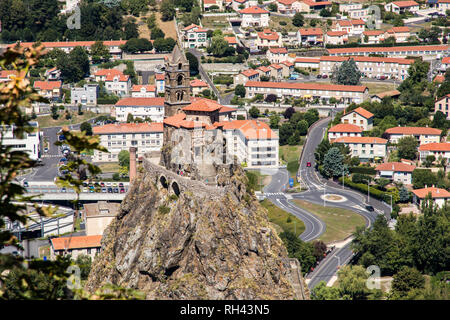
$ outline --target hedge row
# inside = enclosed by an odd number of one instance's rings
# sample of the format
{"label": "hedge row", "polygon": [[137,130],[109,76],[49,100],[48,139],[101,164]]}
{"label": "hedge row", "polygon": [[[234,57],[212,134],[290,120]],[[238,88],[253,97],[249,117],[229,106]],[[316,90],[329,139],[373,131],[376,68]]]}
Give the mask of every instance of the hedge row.
{"label": "hedge row", "polygon": [[[380,200],[384,201],[388,203],[390,201],[390,197],[388,192],[384,192],[379,190],[372,187],[369,187],[369,191],[370,195],[371,196]],[[349,178],[345,178],[345,185],[351,188],[359,191],[363,193],[367,194],[367,184],[357,183],[352,182]],[[342,177],[340,177],[339,180],[342,184]]]}
{"label": "hedge row", "polygon": [[375,168],[371,167],[366,167],[359,166],[355,167],[350,167],[350,172],[353,173],[358,173],[370,175],[375,175],[376,173],[376,172]]}

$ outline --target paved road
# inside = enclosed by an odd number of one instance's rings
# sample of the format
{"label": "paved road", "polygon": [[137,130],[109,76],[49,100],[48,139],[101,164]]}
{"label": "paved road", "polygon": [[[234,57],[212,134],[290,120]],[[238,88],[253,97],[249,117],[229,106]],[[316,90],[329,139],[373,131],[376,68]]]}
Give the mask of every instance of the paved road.
{"label": "paved road", "polygon": [[[304,148],[298,174],[302,185],[309,189],[304,192],[291,194],[284,193],[288,180],[288,175],[286,169],[280,169],[272,175],[272,182],[263,190],[269,200],[279,207],[293,214],[302,220],[305,224],[305,232],[299,237],[305,241],[310,241],[318,238],[326,229],[326,224],[313,214],[296,206],[289,201],[292,199],[300,199],[326,206],[330,206],[342,208],[354,211],[364,217],[366,221],[366,227],[370,227],[379,214],[384,214],[390,220],[390,207],[384,203],[371,198],[369,202],[376,210],[376,212],[370,212],[365,209],[365,204],[367,200],[365,195],[348,189],[343,189],[341,185],[331,181],[327,181],[319,176],[315,169],[315,161],[314,152],[317,146],[323,138],[326,129],[331,118],[327,118],[319,121],[310,129]],[[311,289],[322,280],[328,282],[336,273],[339,266],[344,265],[349,262],[353,255],[350,248],[350,241],[342,246],[333,250],[312,272],[307,275],[308,282]],[[345,201],[339,202],[332,202],[324,201],[323,196],[327,194],[336,194],[345,197]],[[311,162],[311,167],[306,166],[306,162]]]}

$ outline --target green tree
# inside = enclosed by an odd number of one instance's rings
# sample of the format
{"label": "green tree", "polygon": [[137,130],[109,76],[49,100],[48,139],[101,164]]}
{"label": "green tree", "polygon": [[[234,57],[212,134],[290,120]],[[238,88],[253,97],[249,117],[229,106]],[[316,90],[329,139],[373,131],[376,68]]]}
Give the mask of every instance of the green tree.
{"label": "green tree", "polygon": [[307,134],[309,125],[307,121],[305,120],[300,120],[297,125],[297,130],[298,130],[300,135],[305,135]]}
{"label": "green tree", "polygon": [[162,1],[160,6],[161,18],[164,21],[168,21],[173,20],[173,19],[175,16],[175,7],[171,0],[165,0],[163,1]]}
{"label": "green tree", "polygon": [[170,52],[173,48],[175,46],[176,42],[173,38],[169,38],[161,39],[163,38],[159,38],[155,40],[154,41],[153,46],[157,52]]}
{"label": "green tree", "polygon": [[128,21],[124,26],[124,30],[125,38],[128,39],[134,38],[138,38],[139,36],[138,28],[136,24],[130,21]]}
{"label": "green tree", "polygon": [[270,124],[270,128],[273,129],[277,129],[279,128],[280,116],[277,114],[271,114],[269,118]]}
{"label": "green tree", "polygon": [[270,3],[268,6],[269,11],[274,12],[276,12],[278,9],[278,7],[276,3]]}
{"label": "green tree", "polygon": [[319,15],[322,17],[330,17],[331,15],[331,11],[328,10],[324,8],[319,12]]}
{"label": "green tree", "polygon": [[410,198],[409,191],[403,186],[402,186],[399,191],[400,202],[408,202]]}
{"label": "green tree", "polygon": [[125,150],[121,150],[118,155],[118,157],[119,165],[123,167],[127,167],[129,170],[130,162],[130,156],[129,151]]}
{"label": "green tree", "polygon": [[340,294],[343,300],[365,300],[369,299],[370,295],[373,294],[368,288],[366,284],[369,275],[364,267],[360,266],[343,266],[338,272],[338,281]]}
{"label": "green tree", "polygon": [[437,178],[435,174],[428,169],[421,169],[415,168],[412,174],[413,187],[416,189],[425,187],[425,185],[431,186],[437,183]]}
{"label": "green tree", "polygon": [[190,52],[186,52],[186,57],[189,63],[190,73],[190,75],[197,75],[199,72],[199,66],[198,59]]}
{"label": "green tree", "polygon": [[260,114],[259,109],[255,107],[252,107],[249,109],[249,113],[252,118],[258,118]]}
{"label": "green tree", "polygon": [[288,252],[288,256],[291,258],[295,258],[299,260],[303,274],[307,273],[316,263],[316,259],[314,255],[314,248],[312,244],[304,242],[297,237],[293,232],[288,231],[284,231],[279,234],[280,238],[283,242]]}
{"label": "green tree", "polygon": [[211,43],[209,47],[208,46],[208,51],[212,54],[217,57],[221,57],[225,55],[226,51],[229,46],[228,42],[225,40],[223,36],[214,36],[211,41]]}
{"label": "green tree", "polygon": [[319,165],[323,164],[325,157],[325,156],[331,147],[331,145],[328,139],[323,139],[319,144],[317,147],[314,156],[315,154],[315,159],[316,161]]}
{"label": "green tree", "polygon": [[58,109],[59,108],[55,105],[52,105],[51,108],[51,115],[52,119],[57,120],[59,116]]}
{"label": "green tree", "polygon": [[153,40],[160,38],[165,38],[165,34],[160,28],[155,26],[152,30],[151,28],[151,34],[150,39]]}
{"label": "green tree", "polygon": [[287,122],[281,125],[279,131],[279,141],[280,145],[284,145],[288,144],[288,139],[294,134],[295,128],[291,123]]}
{"label": "green tree", "polygon": [[81,280],[87,280],[91,269],[92,261],[91,257],[87,255],[81,254],[79,255],[78,255],[75,261],[75,263],[80,269],[80,274]]}
{"label": "green tree", "polygon": [[413,160],[415,159],[418,145],[417,139],[411,136],[406,136],[408,137],[403,137],[398,140],[397,144],[398,156],[405,159]]}
{"label": "green tree", "polygon": [[352,57],[350,60],[343,61],[341,65],[334,70],[331,77],[333,82],[344,85],[356,85],[360,84],[361,75],[362,75]]}
{"label": "green tree", "polygon": [[327,283],[324,281],[320,281],[311,291],[311,299],[314,300],[339,300],[341,297],[339,291],[339,289],[334,287],[327,287]]}
{"label": "green tree", "polygon": [[344,157],[340,151],[337,147],[331,147],[325,155],[324,159],[323,164],[324,173],[329,177],[335,178],[340,177],[344,174],[348,174],[348,168],[344,164]]}
{"label": "green tree", "polygon": [[132,114],[130,113],[128,113],[127,116],[127,123],[131,123],[134,122],[134,118]]}
{"label": "green tree", "polygon": [[314,123],[319,120],[319,114],[317,109],[308,109],[304,116],[305,120],[308,122],[308,126],[310,126]]}
{"label": "green tree", "polygon": [[88,122],[83,122],[80,126],[80,130],[84,132],[88,136],[92,136],[93,133],[91,124]]}
{"label": "green tree", "polygon": [[425,278],[417,269],[406,266],[403,266],[393,277],[392,287],[391,298],[400,299],[404,297],[413,289],[423,289],[425,286]]}
{"label": "green tree", "polygon": [[235,87],[235,95],[240,96],[242,98],[244,98],[246,93],[246,90],[244,86],[245,85],[239,84]]}
{"label": "green tree", "polygon": [[423,161],[424,166],[428,168],[431,167],[434,162],[435,160],[436,162],[436,157],[433,155],[428,155],[425,159],[424,163]]}
{"label": "green tree", "polygon": [[103,41],[97,41],[91,46],[90,51],[90,55],[93,63],[95,64],[107,62],[111,59],[111,55],[108,48],[104,45]]}

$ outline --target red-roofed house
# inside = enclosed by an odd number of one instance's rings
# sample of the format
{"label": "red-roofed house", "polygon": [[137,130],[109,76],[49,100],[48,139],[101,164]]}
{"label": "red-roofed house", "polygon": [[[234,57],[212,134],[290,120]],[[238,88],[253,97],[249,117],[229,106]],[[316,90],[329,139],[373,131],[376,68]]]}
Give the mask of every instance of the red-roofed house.
{"label": "red-roofed house", "polygon": [[[93,135],[100,135],[100,144],[109,150],[109,152],[94,151],[94,162],[118,162],[118,155],[121,150],[127,150],[131,147],[137,147],[137,156],[144,156],[145,153],[153,151],[159,151],[163,144],[163,126],[162,122],[152,122],[148,123],[116,123],[93,127]],[[133,98],[136,99],[150,99],[148,98]]]}
{"label": "red-roofed house", "polygon": [[19,75],[18,71],[14,70],[0,70],[0,83],[3,82],[10,81],[12,77],[16,77]]}
{"label": "red-roofed house", "polygon": [[431,194],[432,199],[435,205],[439,207],[443,207],[443,206],[446,202],[450,201],[450,193],[446,190],[441,188],[429,187],[425,187],[425,188],[413,190],[413,202],[420,208],[422,202],[427,196]]}
{"label": "red-roofed house", "polygon": [[386,39],[390,37],[394,37],[396,41],[396,42],[400,43],[403,42],[407,42],[407,39],[411,36],[410,29],[409,27],[405,26],[402,26],[398,27],[394,27],[390,29],[385,32],[384,37]]}
{"label": "red-roofed house", "polygon": [[234,76],[234,84],[235,86],[239,84],[244,84],[248,81],[259,81],[260,75],[258,71],[251,69],[247,69],[238,74],[239,75]]}
{"label": "red-roofed house", "polygon": [[143,97],[147,98],[156,97],[156,86],[152,85],[133,85],[131,92],[132,97]]}
{"label": "red-roofed house", "polygon": [[399,14],[406,12],[404,11],[409,11],[413,13],[418,11],[419,9],[419,5],[417,2],[413,1],[395,1],[389,3],[385,5],[385,10],[389,12],[393,12]]}
{"label": "red-roofed house", "polygon": [[377,173],[377,177],[386,178],[391,180],[397,182],[409,185],[412,184],[412,173],[416,167],[413,165],[407,164],[400,162],[389,162],[378,165],[376,168]]}
{"label": "red-roofed house", "polygon": [[235,36],[227,36],[223,38],[228,42],[228,45],[234,47],[236,49],[238,45],[238,42]]}
{"label": "red-roofed house", "polygon": [[190,85],[192,90],[192,95],[195,96],[196,96],[202,92],[200,91],[202,91],[209,88],[208,84],[207,83],[203,81],[198,79],[193,79],[195,80],[190,81]]}
{"label": "red-roofed house", "polygon": [[360,103],[369,99],[368,89],[364,86],[352,86],[328,84],[298,83],[284,82],[267,82],[249,81],[245,83],[246,91],[246,98],[251,98],[258,94],[266,95],[273,94],[281,98],[300,97],[309,99],[314,98],[324,99],[327,101],[332,98],[332,97],[345,103],[352,103],[350,102]]}
{"label": "red-roofed house", "polygon": [[442,130],[434,128],[428,127],[394,127],[386,130],[384,134],[388,137],[391,143],[396,144],[398,140],[404,137],[411,136],[415,137],[418,141],[420,145],[425,144],[432,143],[436,143],[440,142],[440,137]]}
{"label": "red-roofed house", "polygon": [[272,47],[274,48],[269,48],[266,52],[266,56],[268,60],[272,63],[279,63],[288,59],[288,50],[284,47],[276,48],[278,47]]}
{"label": "red-roofed house", "polygon": [[324,9],[329,8],[333,5],[331,1],[322,1],[304,0],[299,0],[300,2],[300,8],[299,12],[304,12],[309,13],[312,11],[317,11],[326,8]]}
{"label": "red-roofed house", "polygon": [[184,44],[184,48],[191,48],[208,47],[207,30],[197,25],[193,24],[189,25],[191,26],[186,27],[182,30],[182,34],[183,34],[182,40]]}
{"label": "red-roofed house", "polygon": [[295,67],[302,68],[310,68],[315,69],[319,68],[319,66],[320,58],[299,57],[298,57],[296,57],[294,61],[295,65]]}
{"label": "red-roofed house", "polygon": [[350,20],[338,20],[336,24],[332,31],[345,31],[347,32],[349,36],[358,35],[359,35],[365,31],[365,23],[363,20],[359,19],[352,19]]}
{"label": "red-roofed house", "polygon": [[263,32],[259,32],[258,31],[255,45],[256,45],[258,49],[261,49],[267,47],[274,47],[278,48],[282,46],[283,45],[282,40],[282,38],[280,34],[269,29],[264,29]]}
{"label": "red-roofed house", "polygon": [[437,161],[440,157],[447,159],[447,163],[450,163],[450,143],[427,143],[429,144],[424,144],[420,145],[418,149],[419,151],[419,159],[420,161],[424,161],[428,155],[434,155]]}
{"label": "red-roofed house", "polygon": [[61,75],[61,71],[56,67],[53,67],[53,68],[46,70],[45,75],[44,75],[48,81],[55,81],[60,80]]}
{"label": "red-roofed house", "polygon": [[278,8],[278,12],[284,14],[294,14],[301,11],[302,6],[300,0],[276,0],[277,8]]}
{"label": "red-roofed house", "polygon": [[282,68],[282,77],[285,78],[289,77],[293,72],[294,70],[294,65],[292,62],[288,61],[283,61],[279,64]]}
{"label": "red-roofed house", "polygon": [[447,10],[450,10],[450,0],[437,0],[436,4],[435,5],[436,9],[441,13],[446,14]]}
{"label": "red-roofed house", "polygon": [[160,93],[164,93],[165,91],[165,74],[163,73],[159,73],[155,74],[155,79],[156,89],[158,94]]}
{"label": "red-roofed house", "polygon": [[138,98],[130,97],[128,98],[124,98],[118,101],[112,109],[111,107],[111,116],[115,117],[119,121],[127,121],[128,114],[132,114],[134,118],[135,117],[139,117],[144,119],[148,117],[153,121],[158,122],[162,122],[164,115],[164,98],[160,97],[150,98]]}
{"label": "red-roofed house", "polygon": [[346,44],[348,41],[348,33],[345,31],[328,31],[325,36],[325,44],[340,45]]}
{"label": "red-roofed house", "polygon": [[268,78],[270,78],[272,69],[266,66],[261,66],[256,69],[256,72],[257,70],[260,74],[260,79],[263,75],[264,76]]}
{"label": "red-roofed house", "polygon": [[[231,3],[231,7],[234,11],[238,12],[240,10],[244,8],[247,8],[251,6],[251,5],[257,5],[257,3],[255,4],[254,1],[246,0],[232,0]],[[251,3],[253,4],[250,4]]]}
{"label": "red-roofed house", "polygon": [[380,159],[386,157],[386,150],[387,140],[382,138],[374,137],[342,137],[334,140],[335,143],[342,143],[350,148],[352,157],[359,157],[361,161],[365,161],[371,159]]}
{"label": "red-roofed house", "polygon": [[373,126],[373,114],[366,110],[361,107],[359,107],[355,109],[346,114],[344,110],[344,114],[341,118],[341,122],[345,124],[353,124],[359,126],[363,131],[367,131],[372,130]]}
{"label": "red-roofed house", "polygon": [[443,57],[441,62],[442,64],[443,71],[445,72],[446,69],[450,68],[450,57]]}
{"label": "red-roofed house", "polygon": [[223,1],[221,0],[203,0],[203,7],[205,11],[219,10],[220,12],[223,8]]}
{"label": "red-roofed house", "polygon": [[450,120],[450,94],[448,94],[445,96],[440,98],[435,101],[435,112],[440,111],[446,115],[447,120]]}
{"label": "red-roofed house", "polygon": [[271,70],[271,78],[275,80],[281,80],[283,77],[283,67],[279,64],[272,64],[268,66]]}
{"label": "red-roofed house", "polygon": [[62,91],[62,82],[60,81],[35,81],[33,85],[33,87],[38,93],[40,95],[52,101],[58,101],[61,99]]}
{"label": "red-roofed house", "polygon": [[328,130],[328,138],[331,143],[337,138],[342,137],[348,137],[346,136],[353,137],[361,137],[363,131],[359,126],[351,124],[345,124],[341,123],[332,127]]}
{"label": "red-roofed house", "polygon": [[267,27],[269,24],[269,11],[268,11],[257,6],[252,6],[250,7],[249,7],[239,11],[240,14],[242,18],[241,27]]}
{"label": "red-roofed house", "polygon": [[74,236],[54,238],[50,240],[51,244],[50,248],[51,250],[50,255],[50,259],[55,260],[57,255],[65,255],[66,253],[71,255],[74,260],[81,254],[90,256],[93,260],[97,254],[101,252],[101,243],[102,235],[91,235],[89,236]]}
{"label": "red-roofed house", "polygon": [[323,32],[321,28],[300,28],[297,32],[297,39],[298,43],[300,43],[304,45],[308,44],[310,45],[314,45],[323,43]]}
{"label": "red-roofed house", "polygon": [[116,75],[110,74],[106,76],[105,81],[105,88],[108,93],[112,93],[119,96],[125,96],[129,95],[131,88],[131,80],[130,76],[122,74],[120,75]]}
{"label": "red-roofed house", "polygon": [[381,30],[367,30],[362,33],[361,34],[361,43],[366,44],[377,44],[382,42],[385,38],[385,32]]}

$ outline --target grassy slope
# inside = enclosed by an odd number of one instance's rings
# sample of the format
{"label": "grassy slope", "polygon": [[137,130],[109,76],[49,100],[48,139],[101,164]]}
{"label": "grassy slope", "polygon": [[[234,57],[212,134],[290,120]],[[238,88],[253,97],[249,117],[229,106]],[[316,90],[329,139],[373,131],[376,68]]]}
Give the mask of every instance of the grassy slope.
{"label": "grassy slope", "polygon": [[342,240],[351,235],[355,231],[357,226],[365,226],[365,219],[360,215],[349,210],[335,207],[330,207],[328,203],[326,207],[301,200],[293,200],[296,205],[307,210],[316,215],[326,223],[326,230],[319,239],[327,243]]}
{"label": "grassy slope", "polygon": [[299,166],[298,162],[302,148],[302,146],[292,146],[286,145],[284,146],[280,146],[279,151],[279,158],[283,160],[287,163],[287,168],[291,176],[296,176],[297,171]]}
{"label": "grassy slope", "polygon": [[84,111],[82,115],[78,115],[77,112],[71,112],[72,117],[71,120],[67,120],[62,112],[59,113],[59,118],[54,121],[50,115],[42,116],[37,117],[36,121],[37,120],[40,128],[53,127],[57,126],[70,125],[78,124],[98,116],[105,115],[110,115],[108,114],[100,113],[98,114],[91,111]]}
{"label": "grassy slope", "polygon": [[[261,202],[262,206],[268,210],[269,221],[281,227],[281,230],[277,228],[279,232],[280,231],[288,231],[295,232],[298,237],[305,229],[304,223],[299,219],[293,215],[279,208],[267,199],[266,199]],[[287,222],[288,217],[290,216],[291,222]]]}

